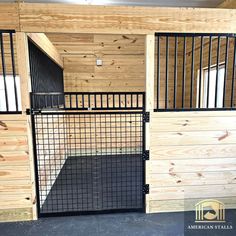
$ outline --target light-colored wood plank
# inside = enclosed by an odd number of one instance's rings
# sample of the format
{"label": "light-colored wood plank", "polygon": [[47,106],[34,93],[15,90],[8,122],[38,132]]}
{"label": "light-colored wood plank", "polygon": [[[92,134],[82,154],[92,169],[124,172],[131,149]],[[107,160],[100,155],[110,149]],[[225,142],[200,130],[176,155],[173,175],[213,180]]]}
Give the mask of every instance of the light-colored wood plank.
{"label": "light-colored wood plank", "polygon": [[173,160],[159,160],[153,161],[152,160],[150,169],[151,173],[177,173],[192,172],[196,173],[197,172],[218,171],[225,171],[236,170],[236,158],[227,158],[221,159],[213,158],[211,159],[200,159],[182,160],[184,159],[177,160],[171,159]]}
{"label": "light-colored wood plank", "polygon": [[[194,211],[195,209],[195,204],[196,204],[202,200],[204,200],[201,198],[197,198],[193,199],[184,199],[178,200],[180,199],[170,200],[154,200],[150,201],[150,213],[163,212],[169,212],[190,211]],[[214,199],[220,201],[224,203],[226,209],[236,209],[236,198],[234,197],[223,197],[225,198],[214,197]]]}
{"label": "light-colored wood plank", "polygon": [[185,199],[200,198],[209,199],[207,198],[224,197],[231,197],[236,196],[236,185],[234,184],[229,184],[225,185],[215,185],[209,186],[205,185],[197,186],[187,186],[173,187],[153,188],[150,190],[150,194],[149,199],[152,200],[164,200]]}
{"label": "light-colored wood plank", "polygon": [[30,39],[45,53],[56,63],[61,67],[63,68],[63,61],[60,54],[58,52],[56,48],[52,43],[47,37],[44,33],[29,33],[27,34]]}
{"label": "light-colored wood plank", "polygon": [[20,208],[18,209],[6,209],[0,210],[0,222],[4,222],[21,221],[32,220],[32,209],[30,208]]}
{"label": "light-colored wood plank", "polygon": [[19,30],[19,21],[18,8],[18,4],[16,3],[0,3],[0,29],[13,30]]}
{"label": "light-colored wood plank", "polygon": [[232,144],[218,145],[192,145],[172,146],[171,145],[159,146],[157,145],[151,146],[151,150],[152,160],[156,160],[175,159],[194,159],[205,158],[203,159],[218,158],[220,159],[225,158],[233,158],[235,157],[236,149],[236,145]]}
{"label": "light-colored wood plank", "polygon": [[226,144],[236,144],[236,130],[211,131],[203,131],[205,132],[200,131],[178,132],[162,132],[161,135],[156,131],[154,130],[151,134],[151,146],[173,145],[204,145],[213,144],[217,145]]}
{"label": "light-colored wood plank", "polygon": [[150,188],[170,187],[179,186],[200,185],[219,185],[236,184],[236,171],[234,170],[235,171],[229,171],[219,172],[215,171],[213,172],[198,172],[178,173],[174,173],[164,174],[156,173],[150,174],[150,179],[148,183],[150,184]]}
{"label": "light-colored wood plank", "polygon": [[232,33],[236,32],[236,27],[234,23],[236,19],[235,10],[212,9],[182,8],[135,7],[121,6],[92,6],[57,4],[40,4],[20,3],[20,25],[22,31],[31,32],[66,32],[71,33],[75,32],[88,33],[128,33],[145,34],[152,33],[156,31],[175,32],[221,32]]}

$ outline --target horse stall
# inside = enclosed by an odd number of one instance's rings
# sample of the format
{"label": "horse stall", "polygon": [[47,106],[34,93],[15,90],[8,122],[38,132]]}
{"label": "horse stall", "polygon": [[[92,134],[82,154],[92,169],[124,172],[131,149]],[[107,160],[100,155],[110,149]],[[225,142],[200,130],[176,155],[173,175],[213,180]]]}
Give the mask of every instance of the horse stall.
{"label": "horse stall", "polygon": [[194,210],[197,203],[204,199],[215,199],[223,203],[225,208],[232,209],[236,207],[236,167],[235,146],[236,100],[235,87],[236,41],[235,10],[212,9],[87,6],[60,4],[10,3],[12,4],[0,4],[0,44],[1,48],[0,79],[0,221],[32,220],[47,216],[89,214],[135,211],[149,213],[188,211]]}

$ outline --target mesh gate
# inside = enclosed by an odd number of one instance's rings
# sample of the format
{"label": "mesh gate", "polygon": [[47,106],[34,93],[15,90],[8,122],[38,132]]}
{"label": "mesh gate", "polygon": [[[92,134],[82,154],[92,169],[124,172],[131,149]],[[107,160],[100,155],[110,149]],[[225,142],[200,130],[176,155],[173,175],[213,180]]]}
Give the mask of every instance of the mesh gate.
{"label": "mesh gate", "polygon": [[37,157],[36,166],[37,177],[38,207],[39,216],[45,216],[59,214],[72,214],[107,211],[139,211],[144,209],[144,201],[145,197],[143,192],[144,180],[144,162],[143,158],[144,146],[144,115],[143,111],[134,110],[110,111],[107,109],[104,111],[68,111],[64,110],[44,111],[35,109],[32,113],[32,117],[34,136],[35,156]]}

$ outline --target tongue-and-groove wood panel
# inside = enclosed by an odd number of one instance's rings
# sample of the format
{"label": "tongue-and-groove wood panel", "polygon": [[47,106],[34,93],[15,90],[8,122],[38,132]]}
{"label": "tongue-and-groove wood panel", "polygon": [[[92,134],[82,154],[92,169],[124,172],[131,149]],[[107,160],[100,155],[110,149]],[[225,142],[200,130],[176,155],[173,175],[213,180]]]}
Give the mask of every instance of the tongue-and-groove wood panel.
{"label": "tongue-and-groove wood panel", "polygon": [[147,163],[147,181],[150,185],[149,206],[149,212],[155,212],[194,210],[194,205],[201,199],[211,198],[220,200],[225,204],[227,208],[236,208],[236,181],[236,158],[235,154],[236,148],[236,134],[235,123],[236,111],[229,112],[189,112],[173,113],[169,112],[165,113],[151,113],[151,118],[150,127],[151,132],[150,159]]}
{"label": "tongue-and-groove wood panel", "polygon": [[[63,58],[64,66],[64,81],[65,91],[72,92],[98,92],[131,91],[145,91],[145,72],[144,49],[144,36],[140,35],[114,35],[70,34],[47,34],[48,37],[55,46]],[[103,60],[103,66],[96,66],[96,59],[98,58]]]}
{"label": "tongue-and-groove wood panel", "polygon": [[30,168],[27,136],[26,117],[21,115],[1,115],[0,120],[0,221],[4,221],[27,220],[32,219],[32,205],[35,199],[33,199],[32,194],[31,172]]}

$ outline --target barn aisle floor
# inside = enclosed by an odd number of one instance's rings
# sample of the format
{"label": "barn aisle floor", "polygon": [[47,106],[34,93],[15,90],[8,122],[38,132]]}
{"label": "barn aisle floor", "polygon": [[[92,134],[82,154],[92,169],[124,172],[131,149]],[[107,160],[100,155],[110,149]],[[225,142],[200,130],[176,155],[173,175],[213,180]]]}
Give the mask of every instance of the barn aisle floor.
{"label": "barn aisle floor", "polygon": [[[141,213],[109,214],[66,217],[62,217],[42,218],[37,221],[9,223],[0,223],[0,235],[9,236],[101,236],[154,236],[182,236],[180,235],[191,236],[195,235],[208,236],[213,235],[217,236],[236,235],[236,228],[235,224],[236,214],[236,210],[228,210],[226,215],[228,219],[235,219],[231,223],[235,225],[233,230],[219,230],[210,232],[201,229],[201,233],[192,231],[193,232],[184,232],[184,229],[187,223],[194,219],[194,212],[176,213],[145,214]],[[230,223],[230,221],[226,222]]]}

